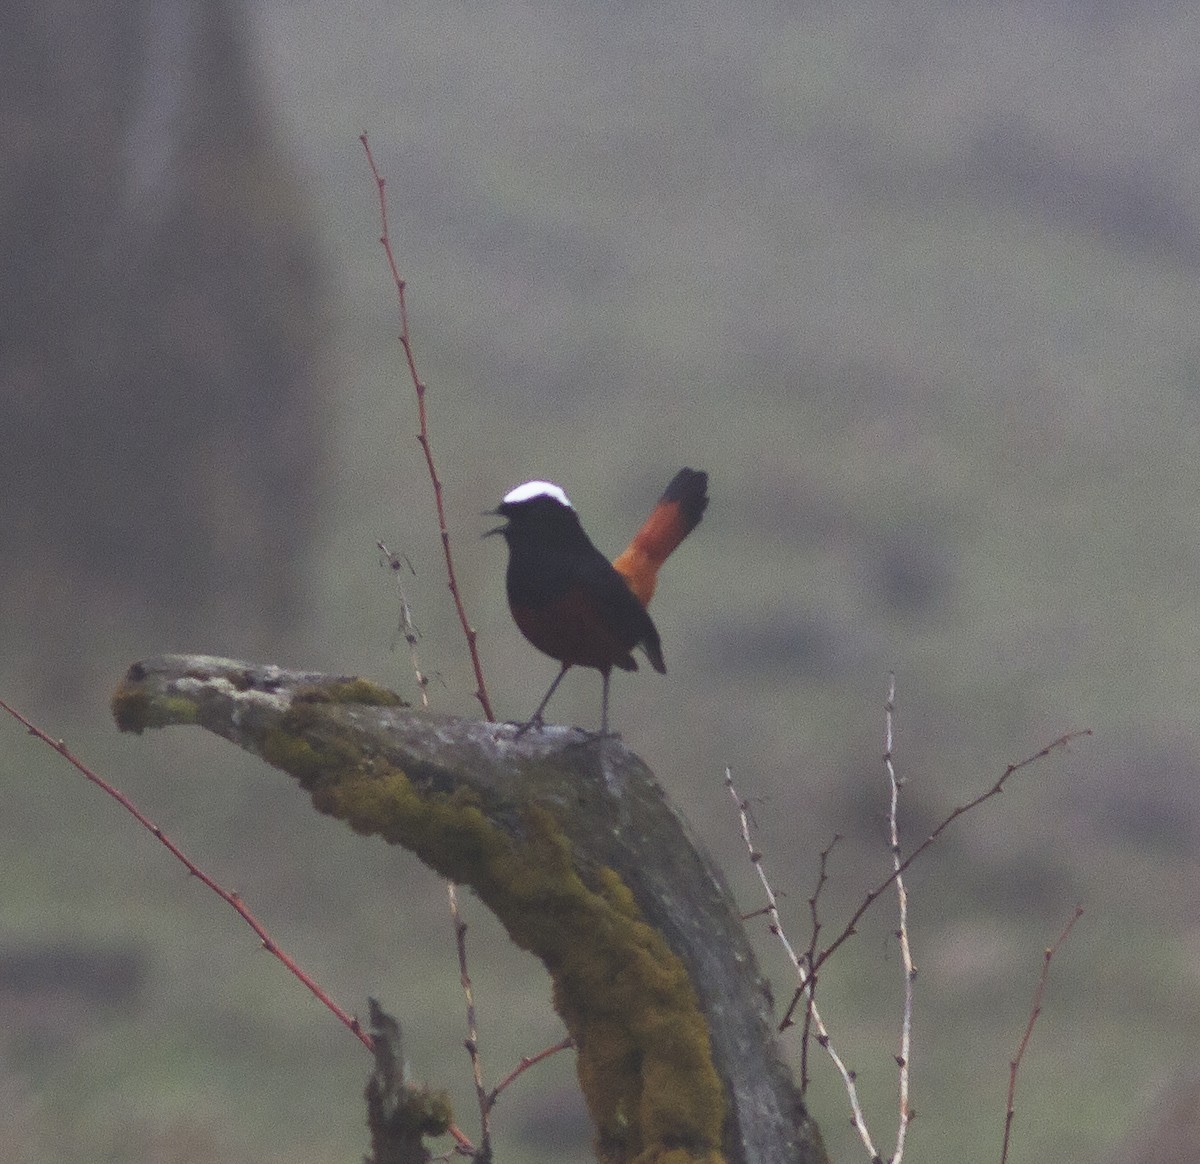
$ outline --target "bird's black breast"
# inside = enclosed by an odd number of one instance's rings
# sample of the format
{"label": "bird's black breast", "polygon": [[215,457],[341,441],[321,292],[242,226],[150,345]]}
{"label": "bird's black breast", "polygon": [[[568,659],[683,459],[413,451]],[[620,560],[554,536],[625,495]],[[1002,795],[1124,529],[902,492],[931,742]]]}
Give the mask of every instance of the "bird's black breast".
{"label": "bird's black breast", "polygon": [[[596,643],[599,655],[613,654],[617,648],[626,653],[642,644],[656,669],[663,669],[659,635],[648,613],[620,575],[577,525],[571,537],[523,536],[524,531],[515,530],[508,536],[510,555],[506,577],[507,598],[516,619],[532,642],[554,657],[562,658],[563,651],[550,648],[554,637],[570,638],[575,628],[546,626],[540,612],[559,618],[573,618],[580,623],[578,630],[586,639],[589,626],[594,637],[602,627],[606,647]],[[623,666],[624,662],[612,657],[609,664]]]}

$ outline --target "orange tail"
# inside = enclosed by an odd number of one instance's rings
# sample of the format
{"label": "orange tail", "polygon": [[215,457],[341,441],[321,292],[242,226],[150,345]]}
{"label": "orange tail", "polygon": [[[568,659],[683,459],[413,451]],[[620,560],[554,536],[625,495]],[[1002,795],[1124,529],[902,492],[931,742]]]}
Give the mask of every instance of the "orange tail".
{"label": "orange tail", "polygon": [[683,467],[672,479],[650,515],[624,552],[612,564],[644,606],[648,605],[655,591],[658,571],[666,559],[700,521],[708,503],[707,488],[708,476],[705,472]]}

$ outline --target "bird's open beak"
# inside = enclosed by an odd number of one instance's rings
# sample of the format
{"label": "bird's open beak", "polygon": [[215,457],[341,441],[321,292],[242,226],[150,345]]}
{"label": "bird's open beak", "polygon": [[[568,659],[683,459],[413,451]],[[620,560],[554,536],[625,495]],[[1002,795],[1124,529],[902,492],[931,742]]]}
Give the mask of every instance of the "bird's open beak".
{"label": "bird's open beak", "polygon": [[[507,524],[496,527],[485,532],[481,537],[487,537],[504,533],[508,527]],[[494,510],[483,511],[482,516],[504,516],[498,508]]]}

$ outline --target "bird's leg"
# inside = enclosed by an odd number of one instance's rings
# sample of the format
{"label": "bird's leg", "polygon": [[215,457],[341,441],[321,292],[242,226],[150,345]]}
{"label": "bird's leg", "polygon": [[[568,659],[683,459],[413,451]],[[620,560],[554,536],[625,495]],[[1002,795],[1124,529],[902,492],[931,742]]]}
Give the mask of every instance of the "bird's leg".
{"label": "bird's leg", "polygon": [[611,669],[606,667],[602,672],[602,716],[600,733],[601,737],[609,735],[608,726],[608,718],[609,696]]}
{"label": "bird's leg", "polygon": [[540,728],[543,723],[542,714],[560,682],[570,668],[571,664],[564,663],[555,679],[544,697],[533,714],[527,722],[519,726],[516,734],[518,738],[531,727],[536,726]]}

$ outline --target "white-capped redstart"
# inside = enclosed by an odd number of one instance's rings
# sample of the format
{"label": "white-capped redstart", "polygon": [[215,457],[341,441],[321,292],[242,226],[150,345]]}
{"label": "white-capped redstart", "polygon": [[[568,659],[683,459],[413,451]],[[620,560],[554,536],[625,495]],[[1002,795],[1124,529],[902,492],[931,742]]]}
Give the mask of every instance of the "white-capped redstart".
{"label": "white-capped redstart", "polygon": [[571,666],[593,667],[601,673],[603,683],[601,734],[608,733],[609,682],[612,669],[638,670],[632,649],[641,647],[656,672],[666,673],[658,632],[646,609],[655,590],[659,567],[700,521],[708,503],[707,473],[684,467],[676,474],[625,551],[610,563],[586,535],[566,494],[559,486],[543,481],[530,481],[512,490],[493,513],[508,520],[488,534],[503,534],[510,550],[505,584],[511,613],[519,629],[534,646],[560,663],[562,668],[531,718],[520,730],[542,722],[542,713],[560,682]]}

